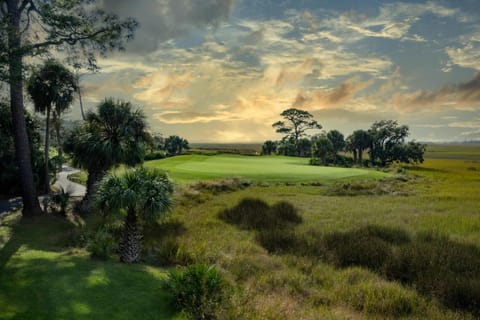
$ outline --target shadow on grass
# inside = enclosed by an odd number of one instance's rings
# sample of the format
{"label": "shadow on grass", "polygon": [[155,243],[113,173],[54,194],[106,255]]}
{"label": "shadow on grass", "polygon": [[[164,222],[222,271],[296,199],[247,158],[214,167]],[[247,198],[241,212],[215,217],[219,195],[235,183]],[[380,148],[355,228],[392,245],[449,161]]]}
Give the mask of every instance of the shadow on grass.
{"label": "shadow on grass", "polygon": [[431,172],[446,173],[449,171],[445,170],[444,170],[436,168],[432,168],[421,166],[403,166],[401,167],[410,171],[423,172]]}
{"label": "shadow on grass", "polygon": [[163,271],[142,265],[127,265],[111,261],[99,261],[90,259],[83,251],[67,250],[62,246],[63,236],[75,227],[63,219],[52,217],[43,217],[32,219],[25,219],[13,226],[12,236],[0,251],[0,319],[175,319],[176,313],[170,306],[168,294],[161,288]]}

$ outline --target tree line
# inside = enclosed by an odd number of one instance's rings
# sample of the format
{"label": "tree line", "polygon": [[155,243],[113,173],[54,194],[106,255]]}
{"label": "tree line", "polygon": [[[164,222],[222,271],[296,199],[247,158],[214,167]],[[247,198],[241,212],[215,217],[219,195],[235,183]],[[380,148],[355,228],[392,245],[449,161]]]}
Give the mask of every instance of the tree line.
{"label": "tree line", "polygon": [[[285,120],[276,122],[272,125],[276,130],[276,132],[284,135],[282,139],[278,141],[266,140],[262,147],[262,154],[267,155],[275,154],[292,156],[311,157],[310,164],[353,166],[351,165],[367,166],[371,165],[385,167],[395,162],[408,163],[422,163],[426,145],[413,141],[406,141],[409,134],[409,128],[405,125],[400,125],[394,120],[385,120],[375,121],[370,128],[356,130],[346,138],[339,130],[332,130],[311,135],[307,135],[308,130],[323,128],[308,111],[290,108],[280,114]],[[364,158],[365,153],[368,153],[368,159]],[[351,153],[351,157],[346,155]]]}

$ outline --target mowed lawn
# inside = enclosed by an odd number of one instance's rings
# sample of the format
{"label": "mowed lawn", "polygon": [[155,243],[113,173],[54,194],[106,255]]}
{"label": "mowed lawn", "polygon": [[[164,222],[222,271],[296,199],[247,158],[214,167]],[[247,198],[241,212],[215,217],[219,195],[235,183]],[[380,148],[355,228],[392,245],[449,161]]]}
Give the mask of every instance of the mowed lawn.
{"label": "mowed lawn", "polygon": [[324,182],[348,179],[348,180],[357,179],[380,178],[388,176],[388,174],[383,172],[373,170],[350,168],[315,166],[309,165],[309,159],[305,158],[278,156],[258,156],[224,155],[207,156],[201,155],[185,155],[165,159],[146,162],[146,166],[166,170],[175,181],[182,183],[208,179],[217,179],[235,177],[240,177],[256,181],[273,182]]}

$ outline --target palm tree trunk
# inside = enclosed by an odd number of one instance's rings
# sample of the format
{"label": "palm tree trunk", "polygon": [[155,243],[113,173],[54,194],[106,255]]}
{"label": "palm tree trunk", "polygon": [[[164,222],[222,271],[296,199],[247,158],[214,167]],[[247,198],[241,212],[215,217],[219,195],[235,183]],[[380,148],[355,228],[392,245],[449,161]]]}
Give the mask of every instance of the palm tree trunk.
{"label": "palm tree trunk", "polygon": [[357,164],[357,151],[358,150],[354,149],[353,150],[354,163]]}
{"label": "palm tree trunk", "polygon": [[88,171],[88,176],[87,180],[86,193],[80,204],[80,209],[81,213],[85,214],[90,212],[93,198],[96,192],[98,185],[99,181],[105,176],[107,170],[102,168],[90,168]]}
{"label": "palm tree trunk", "polygon": [[122,238],[120,245],[120,261],[127,263],[131,263],[138,262],[140,258],[141,250],[141,237],[138,225],[137,216],[133,210],[128,208]]}
{"label": "palm tree trunk", "polygon": [[44,169],[45,173],[45,187],[44,191],[47,197],[49,197],[48,196],[50,192],[50,187],[49,166],[49,148],[50,126],[50,107],[47,107],[46,112],[46,119],[45,140],[44,154],[45,160],[45,165]]}
{"label": "palm tree trunk", "polygon": [[28,138],[24,114],[23,91],[22,72],[23,66],[22,55],[20,51],[21,43],[20,34],[19,30],[21,13],[18,7],[18,0],[7,0],[7,9],[9,14],[8,47],[9,78],[10,86],[10,101],[14,134],[16,156],[20,174],[20,180],[22,188],[23,212],[24,216],[33,216],[40,215],[42,211],[40,207],[34,183],[32,166],[31,161],[31,151]]}
{"label": "palm tree trunk", "polygon": [[358,151],[359,164],[362,166],[363,166],[363,149],[361,148],[359,148]]}

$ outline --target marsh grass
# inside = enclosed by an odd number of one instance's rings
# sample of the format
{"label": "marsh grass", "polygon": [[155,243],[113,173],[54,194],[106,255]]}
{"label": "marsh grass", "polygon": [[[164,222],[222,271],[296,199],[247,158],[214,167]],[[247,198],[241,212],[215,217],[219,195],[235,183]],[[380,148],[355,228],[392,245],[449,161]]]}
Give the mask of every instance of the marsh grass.
{"label": "marsh grass", "polygon": [[[450,279],[434,290],[420,290],[415,277],[403,280],[387,274],[387,265],[400,266],[404,264],[418,276],[423,274],[424,283],[428,285],[428,273],[436,273],[437,269],[422,268],[407,258],[415,251],[418,259],[434,252],[443,259],[470,259],[476,269],[475,254],[454,252],[480,244],[480,204],[478,194],[480,186],[480,170],[469,170],[469,166],[480,168],[477,162],[458,160],[428,160],[413,171],[408,165],[403,169],[418,178],[406,181],[409,197],[386,194],[381,196],[363,195],[348,196],[325,195],[332,181],[327,179],[313,185],[304,180],[304,185],[287,185],[270,181],[262,185],[257,184],[230,192],[198,192],[202,198],[200,202],[181,192],[176,195],[176,206],[172,215],[182,231],[169,233],[173,226],[151,232],[152,240],[173,238],[170,248],[177,246],[195,263],[214,264],[234,289],[229,303],[221,306],[219,312],[222,319],[463,319],[476,319],[478,306],[448,304],[456,300],[469,301],[460,294],[474,296],[478,278],[475,269],[469,271],[467,262],[447,263],[446,272]],[[168,295],[160,288],[158,279],[165,277],[165,270],[141,264],[127,268],[111,260],[104,262],[90,259],[84,249],[64,243],[66,233],[76,229],[69,224],[27,222],[14,230],[1,224],[0,233],[7,242],[0,255],[6,264],[0,271],[0,306],[3,319],[32,317],[85,319],[90,318],[148,319],[163,318],[168,319],[176,316],[168,306]],[[267,230],[241,228],[217,218],[220,212],[233,208],[245,198],[261,199],[270,206],[281,201],[288,201],[300,212],[303,222],[286,227],[283,233],[268,235],[280,242],[268,251],[257,237],[267,235]],[[334,263],[324,245],[324,237],[332,233],[350,234],[360,230],[369,236],[384,242],[393,252],[380,270],[358,265],[340,267]],[[430,250],[430,246],[450,246],[453,252],[442,254],[440,249]],[[83,285],[90,276],[96,285],[88,288]],[[48,259],[39,258],[33,249],[49,255]],[[72,263],[79,268],[65,267]]]}
{"label": "marsh grass", "polygon": [[237,205],[231,208],[221,211],[218,216],[221,219],[228,223],[232,224],[244,229],[265,230],[282,229],[288,226],[293,226],[302,222],[302,218],[298,213],[296,208],[291,204],[285,201],[281,201],[270,207],[265,201],[255,198],[244,198]]}

